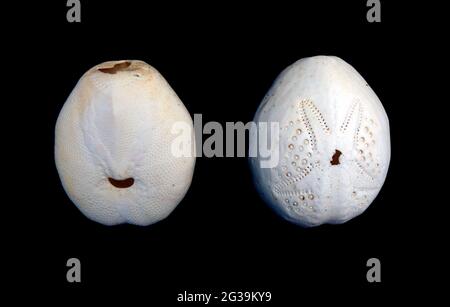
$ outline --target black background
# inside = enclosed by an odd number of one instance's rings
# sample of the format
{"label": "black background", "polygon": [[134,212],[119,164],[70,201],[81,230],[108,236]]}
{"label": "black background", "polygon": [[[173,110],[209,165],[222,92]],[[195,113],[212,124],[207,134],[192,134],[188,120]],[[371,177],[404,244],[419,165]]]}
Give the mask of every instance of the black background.
{"label": "black background", "polygon": [[[17,286],[36,290],[51,297],[56,293],[83,299],[93,295],[102,300],[142,300],[147,305],[176,304],[177,293],[185,291],[218,294],[222,291],[272,291],[272,303],[289,302],[299,305],[306,300],[346,303],[366,303],[358,297],[363,293],[368,299],[386,301],[389,295],[401,296],[400,287],[412,281],[408,274],[418,254],[414,244],[417,232],[409,215],[418,201],[407,182],[415,175],[409,165],[414,159],[406,150],[410,126],[405,124],[413,108],[405,109],[405,93],[416,85],[408,82],[415,44],[410,41],[411,36],[420,34],[408,18],[407,8],[382,0],[382,23],[367,23],[365,1],[319,2],[281,2],[246,4],[236,1],[179,4],[132,1],[82,1],[82,23],[67,23],[65,0],[58,3],[24,6],[22,18],[16,19],[17,24],[30,23],[13,38],[21,53],[22,61],[32,79],[29,90],[20,92],[31,105],[30,123],[34,123],[27,151],[18,154],[32,153],[33,183],[27,191],[19,190],[20,201],[27,205],[26,221],[13,228],[25,235],[14,249],[26,259],[21,268],[35,272],[37,278],[19,278]],[[300,228],[281,219],[264,204],[253,187],[246,158],[198,158],[192,184],[185,198],[167,219],[147,227],[125,225],[106,227],[86,219],[71,202],[60,184],[53,157],[54,127],[58,113],[81,75],[94,65],[109,60],[140,59],[157,68],[177,93],[191,114],[201,113],[204,121],[251,121],[257,107],[276,76],[286,67],[302,57],[321,55],[337,55],[353,66],[369,83],[381,100],[390,120],[392,155],[389,173],[380,194],[364,214],[342,225],[328,225],[307,229]],[[82,266],[82,283],[73,285],[66,281],[66,260],[72,257],[80,258]],[[368,283],[366,261],[372,257],[381,259],[382,283]]]}

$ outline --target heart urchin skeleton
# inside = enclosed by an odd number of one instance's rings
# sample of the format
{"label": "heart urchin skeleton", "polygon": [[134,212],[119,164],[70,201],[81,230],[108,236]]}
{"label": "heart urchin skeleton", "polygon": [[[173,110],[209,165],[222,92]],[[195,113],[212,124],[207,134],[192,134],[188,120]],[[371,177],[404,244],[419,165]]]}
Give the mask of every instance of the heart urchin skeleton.
{"label": "heart urchin skeleton", "polygon": [[279,154],[280,162],[277,167],[270,169],[263,169],[258,166],[258,158],[250,160],[256,184],[264,199],[279,213],[287,219],[303,226],[312,226],[324,223],[342,223],[363,212],[375,198],[385,179],[390,156],[388,123],[383,109],[378,99],[365,82],[351,67],[340,59],[327,57],[316,57],[297,62],[282,73],[264,100],[255,117],[255,122],[280,121]]}

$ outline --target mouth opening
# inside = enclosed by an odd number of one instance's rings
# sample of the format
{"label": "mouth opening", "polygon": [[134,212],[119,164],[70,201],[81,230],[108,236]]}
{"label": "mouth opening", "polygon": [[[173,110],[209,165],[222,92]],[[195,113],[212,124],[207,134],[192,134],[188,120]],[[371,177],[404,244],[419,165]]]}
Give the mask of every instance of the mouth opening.
{"label": "mouth opening", "polygon": [[104,73],[111,74],[115,74],[119,71],[127,70],[127,69],[131,64],[131,62],[130,61],[126,61],[124,62],[118,63],[114,65],[111,67],[98,68],[99,71]]}
{"label": "mouth opening", "polygon": [[332,160],[330,161],[331,165],[339,165],[340,163],[339,159],[342,153],[340,150],[336,149],[335,152],[332,157]]}
{"label": "mouth opening", "polygon": [[111,184],[112,185],[117,188],[127,188],[131,187],[134,183],[134,179],[132,178],[127,178],[122,180],[118,180],[110,177],[108,179]]}

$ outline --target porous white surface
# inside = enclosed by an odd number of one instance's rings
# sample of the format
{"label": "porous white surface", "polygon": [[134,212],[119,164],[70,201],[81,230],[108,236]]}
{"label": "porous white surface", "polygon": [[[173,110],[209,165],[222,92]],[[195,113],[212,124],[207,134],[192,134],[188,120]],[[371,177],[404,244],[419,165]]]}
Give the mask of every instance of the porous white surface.
{"label": "porous white surface", "polygon": [[[55,161],[62,184],[70,199],[88,218],[106,225],[129,223],[139,225],[148,225],[166,218],[182,199],[189,188],[192,179],[196,155],[189,157],[175,157],[171,152],[171,142],[177,136],[171,133],[172,125],[176,122],[185,122],[192,128],[192,120],[184,105],[170,86],[158,71],[142,61],[116,61],[102,63],[92,68],[83,75],[65,103],[58,117],[55,132]],[[119,180],[134,178],[134,184],[126,188],[119,188],[112,185],[108,178]],[[130,65],[113,73],[100,71],[128,62]]]}
{"label": "porous white surface", "polygon": [[[260,168],[260,158],[251,158],[250,163],[256,187],[264,199],[273,209],[287,220],[305,227],[316,226],[325,223],[343,223],[362,213],[368,207],[378,194],[386,178],[390,159],[390,139],[388,118],[380,101],[374,92],[356,70],[340,58],[329,56],[317,56],[299,60],[284,70],[277,78],[258,109],[254,118],[254,122],[280,122],[279,146],[273,146],[273,150],[279,150],[279,164],[273,168]],[[331,160],[337,149],[342,153],[339,159],[339,164],[332,165]],[[251,134],[250,147],[257,141],[256,135]]]}

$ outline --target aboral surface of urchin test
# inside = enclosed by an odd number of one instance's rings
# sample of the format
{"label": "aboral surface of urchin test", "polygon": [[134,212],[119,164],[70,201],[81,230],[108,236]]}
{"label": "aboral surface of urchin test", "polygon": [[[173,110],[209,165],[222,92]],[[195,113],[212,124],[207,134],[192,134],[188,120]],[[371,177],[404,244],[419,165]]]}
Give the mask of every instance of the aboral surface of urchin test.
{"label": "aboral surface of urchin test", "polygon": [[[264,200],[278,213],[287,220],[305,227],[316,226],[325,223],[337,224],[345,222],[362,213],[368,207],[378,194],[386,178],[390,159],[390,146],[389,123],[386,113],[378,97],[356,70],[340,58],[332,56],[316,56],[299,60],[284,70],[277,78],[258,109],[254,118],[255,123],[268,122],[278,122],[280,127],[279,140],[270,150],[279,150],[278,164],[272,168],[261,168],[261,157],[250,158],[250,164],[256,187]],[[257,142],[256,135],[251,135],[250,146]]]}
{"label": "aboral surface of urchin test", "polygon": [[131,60],[105,62],[94,67],[83,75],[65,103],[58,117],[55,132],[55,161],[62,184],[70,199],[88,218],[106,225],[129,223],[139,225],[148,225],[166,218],[182,199],[190,186],[195,164],[195,148],[191,155],[181,156],[174,155],[171,148],[171,143],[177,135],[172,133],[174,123],[184,123],[191,131],[191,143],[195,144],[192,120],[184,105],[160,73],[145,62]]}

